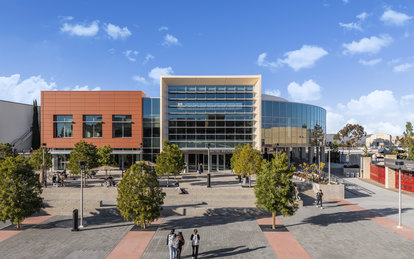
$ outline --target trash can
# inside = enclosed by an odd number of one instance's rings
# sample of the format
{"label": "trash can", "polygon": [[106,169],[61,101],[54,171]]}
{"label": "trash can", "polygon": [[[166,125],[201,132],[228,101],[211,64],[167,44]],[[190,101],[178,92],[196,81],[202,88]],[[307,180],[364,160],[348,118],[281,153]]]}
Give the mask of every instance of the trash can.
{"label": "trash can", "polygon": [[78,222],[78,211],[79,210],[75,209],[73,211],[73,227],[72,231],[79,231],[78,224],[79,220]]}

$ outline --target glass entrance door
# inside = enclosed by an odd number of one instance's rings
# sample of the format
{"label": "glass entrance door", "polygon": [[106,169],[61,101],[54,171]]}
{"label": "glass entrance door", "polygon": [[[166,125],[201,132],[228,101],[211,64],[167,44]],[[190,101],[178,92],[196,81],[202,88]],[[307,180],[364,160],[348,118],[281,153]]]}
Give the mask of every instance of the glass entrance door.
{"label": "glass entrance door", "polygon": [[218,170],[220,171],[224,171],[225,165],[224,163],[225,159],[224,154],[222,155],[218,155]]}

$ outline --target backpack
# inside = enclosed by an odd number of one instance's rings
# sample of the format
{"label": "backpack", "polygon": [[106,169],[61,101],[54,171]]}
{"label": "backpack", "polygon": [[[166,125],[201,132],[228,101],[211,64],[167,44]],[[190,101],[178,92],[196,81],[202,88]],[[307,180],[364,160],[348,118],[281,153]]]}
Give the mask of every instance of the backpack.
{"label": "backpack", "polygon": [[177,235],[174,234],[169,234],[168,237],[168,245],[174,245],[175,236]]}
{"label": "backpack", "polygon": [[173,242],[173,247],[175,248],[179,248],[180,240],[178,237],[176,237]]}

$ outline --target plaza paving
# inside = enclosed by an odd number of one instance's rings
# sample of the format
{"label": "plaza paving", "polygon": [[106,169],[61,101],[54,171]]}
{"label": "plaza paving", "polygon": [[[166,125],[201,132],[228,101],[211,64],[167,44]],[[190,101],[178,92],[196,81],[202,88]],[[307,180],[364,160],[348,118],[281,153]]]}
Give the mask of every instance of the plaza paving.
{"label": "plaza paving", "polygon": [[[53,216],[38,224],[27,225],[23,231],[9,236],[11,227],[7,224],[0,223],[0,258],[104,258],[110,255],[113,258],[148,258],[168,258],[168,249],[166,245],[166,236],[171,228],[182,231],[187,241],[183,253],[183,258],[191,258],[191,248],[189,238],[193,228],[198,228],[201,236],[200,258],[278,258],[298,258],[293,252],[302,249],[312,258],[414,258],[413,197],[404,195],[404,224],[408,225],[401,232],[395,228],[397,216],[397,193],[352,178],[351,181],[369,190],[369,193],[347,194],[347,201],[325,201],[325,210],[315,208],[310,192],[303,195],[304,205],[293,217],[278,217],[285,227],[279,228],[277,232],[262,232],[260,226],[270,221],[263,215],[247,215],[235,210],[209,210],[205,216],[178,216],[166,217],[160,225],[150,228],[148,232],[131,231],[132,224],[124,221],[115,210],[102,208],[97,214],[87,219],[89,225],[81,232],[71,232],[70,216]],[[124,250],[126,256],[117,256],[116,250]],[[287,235],[291,236],[294,242],[285,243]],[[349,205],[349,201],[360,206]],[[126,240],[130,235],[136,238]],[[371,211],[360,210],[365,207]]]}

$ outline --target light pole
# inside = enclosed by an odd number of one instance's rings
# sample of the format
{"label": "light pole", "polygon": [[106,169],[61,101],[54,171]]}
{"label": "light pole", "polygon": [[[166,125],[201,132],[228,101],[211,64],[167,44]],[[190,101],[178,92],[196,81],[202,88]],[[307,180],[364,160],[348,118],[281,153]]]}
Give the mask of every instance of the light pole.
{"label": "light pole", "polygon": [[85,165],[85,161],[79,161],[78,164],[81,170],[81,183],[80,204],[80,208],[81,212],[80,223],[79,228],[83,228],[84,227],[83,224],[83,170]]}
{"label": "light pole", "polygon": [[402,216],[401,212],[402,204],[401,185],[401,169],[404,164],[404,162],[402,161],[396,161],[395,164],[397,167],[399,171],[399,210],[398,208],[399,213],[399,217],[398,224],[397,228],[402,228]]}
{"label": "light pole", "polygon": [[41,144],[42,148],[42,170],[43,184],[46,189],[47,187],[47,181],[45,173],[45,156],[44,152],[47,144],[45,143],[43,143]]}
{"label": "light pole", "polygon": [[329,160],[331,160],[330,157],[330,151],[331,151],[329,147],[328,152],[328,185],[330,185],[331,181],[330,166],[331,161]]}
{"label": "light pole", "polygon": [[210,143],[207,143],[208,155],[208,167],[207,182],[207,188],[210,188],[211,186],[211,177],[210,170],[211,172],[210,167]]}

